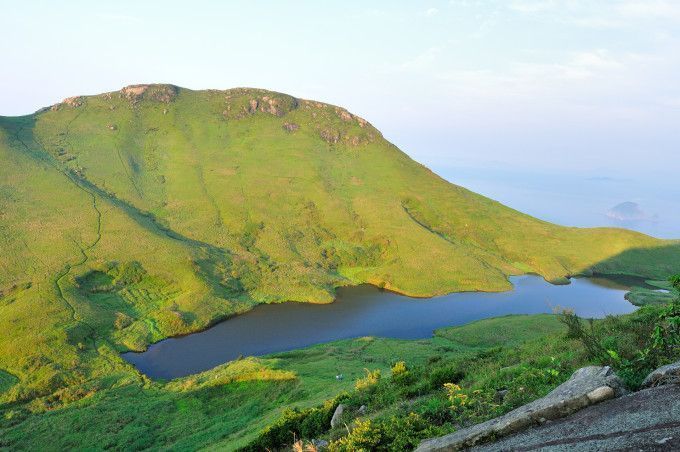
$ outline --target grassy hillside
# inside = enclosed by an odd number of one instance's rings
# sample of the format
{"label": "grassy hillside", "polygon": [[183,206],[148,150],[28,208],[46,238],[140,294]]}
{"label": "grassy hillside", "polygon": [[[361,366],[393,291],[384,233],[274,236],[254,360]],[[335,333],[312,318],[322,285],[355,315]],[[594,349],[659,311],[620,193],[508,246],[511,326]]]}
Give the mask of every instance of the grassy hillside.
{"label": "grassy hillside", "polygon": [[285,301],[330,302],[337,286],[367,282],[410,295],[426,296],[455,291],[509,289],[508,275],[532,272],[558,282],[570,275],[598,272],[661,278],[680,269],[680,245],[624,230],[565,228],[540,221],[443,180],[387,142],[371,124],[338,107],[262,90],[193,91],[168,85],[143,85],[95,96],[71,98],[27,117],[0,117],[0,355],[0,402],[9,407],[28,402],[34,410],[52,409],[98,395],[105,388],[148,383],[118,356],[121,350],[139,350],[162,338],[194,331],[260,303]]}
{"label": "grassy hillside", "polygon": [[[555,315],[518,316],[487,319],[458,327],[439,329],[431,340],[400,340],[368,337],[335,342],[259,358],[245,358],[197,375],[185,377],[167,383],[112,376],[116,383],[105,387],[83,389],[82,397],[64,402],[63,394],[21,406],[7,406],[0,410],[0,446],[12,449],[62,450],[66,449],[117,450],[167,449],[178,450],[275,450],[302,437],[307,445],[313,437],[334,441],[335,450],[408,450],[425,438],[445,434],[467,425],[489,419],[546,394],[569,377],[576,368],[589,364],[609,364],[617,368],[623,363],[593,360]],[[607,346],[625,359],[640,353],[658,324],[655,319],[665,307],[653,304],[625,317],[595,321],[595,332]],[[340,401],[347,407],[342,426],[329,429],[330,417]],[[444,384],[457,383],[461,389],[452,395]],[[453,397],[468,403],[452,407]],[[505,396],[499,400],[497,390],[505,390]],[[644,376],[650,369],[643,367],[639,375]],[[353,430],[350,436],[345,425]]]}
{"label": "grassy hillside", "polygon": [[[233,450],[252,442],[264,427],[275,422],[288,405],[306,409],[343,393],[353,392],[356,380],[365,375],[364,368],[379,369],[386,378],[390,375],[390,367],[397,361],[405,361],[410,369],[420,366],[428,367],[431,378],[423,378],[423,394],[441,391],[444,382],[461,380],[467,368],[470,376],[487,373],[492,369],[545,353],[565,356],[563,379],[579,361],[572,341],[563,341],[564,329],[553,315],[507,317],[486,320],[461,327],[439,330],[433,339],[416,341],[370,338],[341,341],[257,359],[249,358],[221,366],[198,376],[179,379],[167,384],[127,380],[108,388],[91,391],[85,397],[61,407],[34,405],[32,414],[28,409],[8,409],[0,426],[0,447],[61,450],[81,447],[124,450],[137,450],[149,447],[191,450],[206,448]],[[516,347],[528,341],[528,345],[511,354],[499,353],[497,346]],[[370,403],[372,412],[381,412],[376,403]],[[389,406],[398,400],[384,400],[383,405]],[[344,380],[335,380],[338,373],[344,373]],[[480,353],[492,359],[479,361]],[[285,434],[287,442],[293,435]]]}

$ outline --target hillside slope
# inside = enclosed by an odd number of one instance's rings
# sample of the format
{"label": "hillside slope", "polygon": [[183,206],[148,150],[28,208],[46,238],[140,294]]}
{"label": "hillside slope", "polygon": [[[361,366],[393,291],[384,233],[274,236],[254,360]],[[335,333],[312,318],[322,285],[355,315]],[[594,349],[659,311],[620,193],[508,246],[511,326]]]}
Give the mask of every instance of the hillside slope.
{"label": "hillside slope", "polygon": [[0,370],[19,382],[0,395],[5,401],[24,400],[127,368],[115,352],[140,348],[165,337],[198,330],[221,318],[249,309],[258,303],[287,301],[330,302],[336,286],[368,282],[417,297],[456,291],[509,290],[508,275],[532,272],[558,282],[566,276],[594,272],[629,274],[661,278],[680,269],[679,245],[626,230],[566,228],[543,222],[443,180],[390,144],[367,122],[338,107],[262,90],[193,91],[169,85],[138,85],[102,95],[72,98],[28,117],[0,118],[0,305]]}

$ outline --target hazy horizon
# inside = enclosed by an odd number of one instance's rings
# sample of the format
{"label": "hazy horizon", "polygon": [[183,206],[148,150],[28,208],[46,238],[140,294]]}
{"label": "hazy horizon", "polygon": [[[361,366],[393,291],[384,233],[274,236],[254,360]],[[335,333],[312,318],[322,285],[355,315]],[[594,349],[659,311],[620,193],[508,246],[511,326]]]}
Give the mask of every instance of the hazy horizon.
{"label": "hazy horizon", "polygon": [[224,89],[239,86],[259,87],[340,105],[372,122],[390,140],[415,159],[455,182],[458,168],[549,174],[583,174],[599,177],[650,180],[673,177],[679,170],[677,125],[680,121],[680,86],[676,81],[680,63],[680,2],[623,0],[597,3],[575,0],[535,0],[495,1],[453,0],[411,2],[345,2],[333,5],[304,1],[281,4],[258,2],[194,2],[190,8],[178,2],[71,2],[61,5],[29,0],[5,9],[0,25],[8,38],[1,43],[6,70],[1,73],[0,115],[25,115],[70,96],[102,93],[137,83],[171,83],[192,89]]}

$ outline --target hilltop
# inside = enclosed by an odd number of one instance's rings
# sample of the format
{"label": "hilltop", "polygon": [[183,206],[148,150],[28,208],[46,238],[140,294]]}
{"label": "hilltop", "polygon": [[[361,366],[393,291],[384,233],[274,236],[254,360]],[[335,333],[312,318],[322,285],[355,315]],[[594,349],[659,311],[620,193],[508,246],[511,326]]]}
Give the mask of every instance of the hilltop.
{"label": "hilltop", "polygon": [[0,403],[21,403],[39,398],[48,408],[79,400],[116,381],[140,378],[117,354],[122,351],[144,349],[148,344],[170,336],[189,333],[262,303],[290,301],[323,303],[332,301],[338,286],[368,283],[409,295],[425,297],[455,291],[499,291],[511,289],[507,276],[533,272],[560,284],[572,275],[600,273],[662,278],[679,270],[680,245],[626,230],[606,228],[584,229],[561,227],[531,217],[448,182],[416,162],[388,141],[367,121],[339,107],[260,89],[194,91],[170,85],[136,85],[100,95],[72,97],[28,116],[0,118],[0,314]]}

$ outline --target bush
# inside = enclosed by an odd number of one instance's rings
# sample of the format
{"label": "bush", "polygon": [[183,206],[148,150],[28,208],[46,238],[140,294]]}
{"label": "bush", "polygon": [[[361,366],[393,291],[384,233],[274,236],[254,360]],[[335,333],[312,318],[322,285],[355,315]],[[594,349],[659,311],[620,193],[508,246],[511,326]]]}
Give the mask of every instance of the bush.
{"label": "bush", "polygon": [[407,368],[405,362],[403,361],[398,361],[391,369],[391,373],[393,378],[407,372]]}
{"label": "bush", "polygon": [[431,371],[428,378],[431,388],[441,388],[446,383],[458,383],[465,377],[465,373],[455,364],[446,366],[439,367]]}
{"label": "bush", "polygon": [[366,373],[365,377],[357,379],[355,385],[355,389],[359,391],[367,389],[372,387],[376,385],[379,381],[381,377],[381,373],[379,369],[377,369],[372,372],[365,368]]}
{"label": "bush", "polygon": [[407,387],[415,382],[416,379],[414,374],[408,369],[404,361],[398,361],[391,369],[391,380],[400,387],[409,392]]}
{"label": "bush", "polygon": [[[599,322],[589,321],[585,327],[583,321],[571,312],[564,312],[560,319],[567,327],[569,337],[580,341],[589,359],[595,362],[612,366],[630,387],[637,388],[646,375],[655,368],[680,358],[680,299],[675,299],[664,307],[646,306],[624,319],[609,317]],[[674,288],[680,288],[680,276],[675,276],[670,279]]]}
{"label": "bush", "polygon": [[380,450],[391,450],[395,451],[412,450],[425,438],[435,436],[441,432],[418,414],[412,412],[405,416],[393,416],[388,419],[378,421],[364,420],[358,420],[350,433],[344,437],[332,442],[329,446],[330,452],[346,452]]}
{"label": "bush", "polygon": [[264,429],[256,439],[240,450],[249,451],[275,450],[290,446],[299,438],[304,438],[308,439],[316,437],[326,432],[329,428],[331,419],[336,408],[348,395],[343,394],[333,399],[326,401],[323,405],[305,410],[293,409],[286,409],[278,420]]}
{"label": "bush", "polygon": [[448,399],[450,403],[450,408],[456,412],[461,412],[469,402],[469,398],[467,394],[463,392],[462,388],[458,385],[454,383],[445,383],[444,387],[446,391]]}

